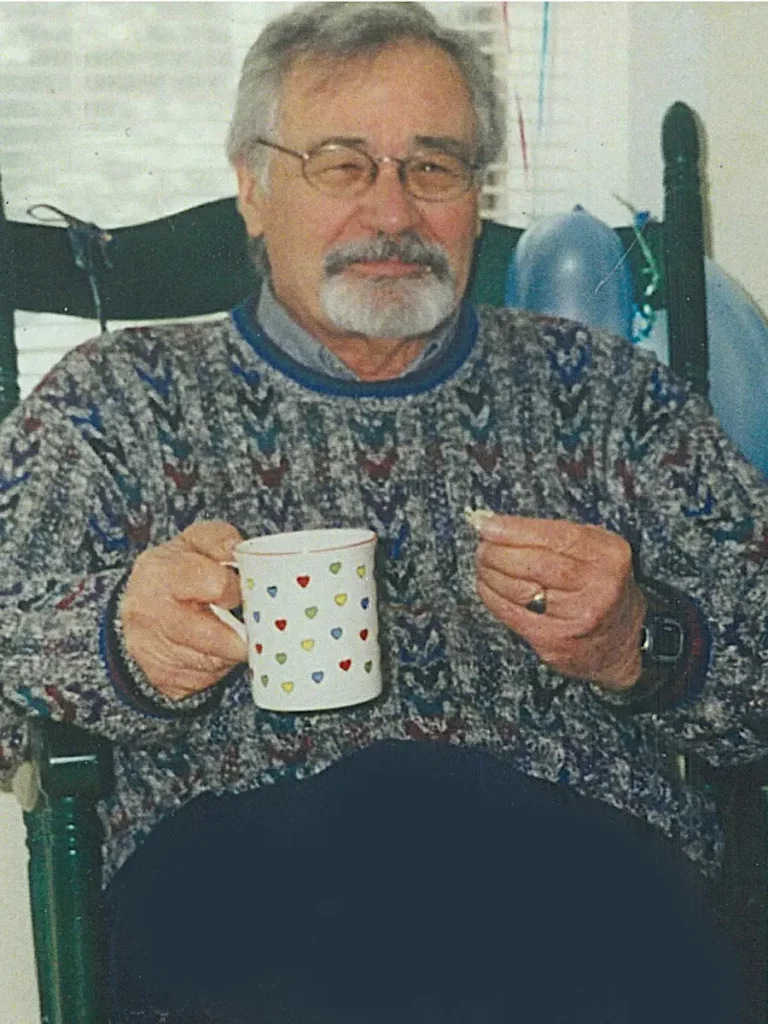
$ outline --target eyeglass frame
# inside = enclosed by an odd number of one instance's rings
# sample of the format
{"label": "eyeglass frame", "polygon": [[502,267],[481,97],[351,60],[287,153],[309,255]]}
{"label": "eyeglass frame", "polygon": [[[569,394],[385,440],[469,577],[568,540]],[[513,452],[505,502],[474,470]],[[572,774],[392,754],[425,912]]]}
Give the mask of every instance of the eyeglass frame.
{"label": "eyeglass frame", "polygon": [[409,194],[421,202],[449,202],[461,198],[477,185],[477,174],[484,169],[481,164],[472,163],[457,154],[445,151],[445,155],[450,156],[464,164],[469,172],[466,187],[455,195],[444,198],[430,198],[415,195],[410,189],[407,182],[407,167],[417,157],[413,155],[403,158],[388,156],[375,156],[361,147],[350,142],[330,141],[321,143],[309,150],[301,152],[257,136],[252,142],[298,158],[302,163],[302,176],[309,186],[319,192],[326,195],[343,194],[326,191],[310,180],[306,171],[308,161],[321,150],[344,149],[355,151],[370,161],[372,169],[370,180],[362,191],[349,194],[355,197],[364,194],[376,183],[382,164],[397,164],[398,179]]}

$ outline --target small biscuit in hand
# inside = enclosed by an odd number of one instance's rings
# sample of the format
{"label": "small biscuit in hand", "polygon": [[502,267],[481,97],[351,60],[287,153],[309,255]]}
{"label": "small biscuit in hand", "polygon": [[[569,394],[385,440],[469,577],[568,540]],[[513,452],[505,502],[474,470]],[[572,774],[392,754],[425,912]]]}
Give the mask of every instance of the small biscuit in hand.
{"label": "small biscuit in hand", "polygon": [[495,513],[487,509],[472,509],[467,506],[464,510],[464,516],[471,527],[477,531],[479,531],[483,521],[493,517]]}

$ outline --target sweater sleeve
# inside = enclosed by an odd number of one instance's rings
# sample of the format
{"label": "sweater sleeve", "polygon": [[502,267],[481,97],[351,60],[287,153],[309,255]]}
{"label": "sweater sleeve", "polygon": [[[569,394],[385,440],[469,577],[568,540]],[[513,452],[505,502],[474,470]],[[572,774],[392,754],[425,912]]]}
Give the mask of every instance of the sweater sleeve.
{"label": "sweater sleeve", "polygon": [[93,730],[124,743],[164,743],[186,727],[190,717],[204,712],[215,696],[171,703],[153,695],[148,683],[114,657],[115,615],[120,590],[137,554],[151,542],[157,491],[152,492],[153,467],[148,464],[148,446],[136,435],[141,432],[139,403],[100,380],[95,360],[77,351],[65,360],[46,383],[17,409],[0,428],[0,657],[2,665],[0,710],[0,747],[15,750],[19,713],[48,716]]}
{"label": "sweater sleeve", "polygon": [[634,547],[639,575],[673,587],[697,610],[707,640],[706,663],[675,699],[647,712],[664,743],[683,753],[693,753],[719,766],[768,755],[768,486],[759,472],[748,463],[725,434],[706,401],[689,391],[664,367],[641,355],[621,384],[605,465],[608,491],[618,515],[607,514],[608,523],[628,538]]}

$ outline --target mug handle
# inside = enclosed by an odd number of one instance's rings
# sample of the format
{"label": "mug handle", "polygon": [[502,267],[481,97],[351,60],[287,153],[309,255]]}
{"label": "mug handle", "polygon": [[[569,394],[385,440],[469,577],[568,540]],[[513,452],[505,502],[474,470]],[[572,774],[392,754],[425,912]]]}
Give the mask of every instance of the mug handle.
{"label": "mug handle", "polygon": [[[236,617],[232,612],[213,603],[209,603],[208,607],[216,616],[219,620],[236,632],[247,646],[248,641],[246,628],[243,622]],[[224,561],[219,564],[224,566],[233,568],[237,570],[237,564],[229,561]]]}
{"label": "mug handle", "polygon": [[243,622],[236,617],[232,612],[217,605],[212,603],[207,606],[216,616],[221,621],[235,631],[246,644],[248,643],[246,628]]}

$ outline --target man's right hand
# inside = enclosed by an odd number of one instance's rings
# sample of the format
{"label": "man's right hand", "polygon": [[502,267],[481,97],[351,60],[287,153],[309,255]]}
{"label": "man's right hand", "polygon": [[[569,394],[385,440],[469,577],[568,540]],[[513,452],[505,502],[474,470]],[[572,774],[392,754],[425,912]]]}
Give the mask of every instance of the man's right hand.
{"label": "man's right hand", "polygon": [[237,607],[241,602],[239,583],[235,573],[221,563],[231,560],[233,548],[243,538],[235,528],[225,522],[201,522],[192,525],[174,539],[143,552],[137,559],[127,583],[120,612],[126,648],[158,691],[173,699],[181,699],[212,686],[237,664],[248,659],[246,646],[234,631],[220,621],[207,607],[210,602],[229,608]]}

